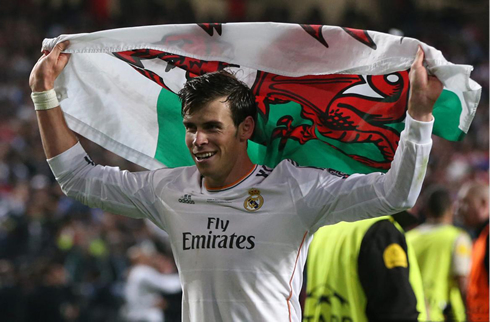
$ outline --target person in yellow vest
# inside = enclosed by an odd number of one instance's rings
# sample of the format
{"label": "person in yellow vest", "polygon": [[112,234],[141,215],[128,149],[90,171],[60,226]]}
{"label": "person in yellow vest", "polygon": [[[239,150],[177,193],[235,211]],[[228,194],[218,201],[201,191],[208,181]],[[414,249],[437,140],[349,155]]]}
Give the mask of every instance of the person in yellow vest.
{"label": "person in yellow vest", "polygon": [[393,216],[388,216],[351,223],[342,222],[336,225],[323,227],[317,231],[310,246],[307,264],[306,298],[303,318],[303,322],[326,321],[353,322],[375,321],[379,322],[390,321],[427,321],[420,271],[411,248],[406,242],[403,229],[394,218],[400,221],[410,216],[407,211]]}
{"label": "person in yellow vest", "polygon": [[489,321],[489,189],[488,184],[478,183],[469,183],[461,189],[458,197],[459,207],[459,212],[463,219],[465,225],[473,231],[475,238],[472,255],[472,265],[468,280],[468,286],[466,300],[468,321],[474,322],[485,321]]}
{"label": "person in yellow vest", "polygon": [[422,276],[427,307],[429,312],[430,321],[466,321],[464,300],[467,282],[471,261],[471,238],[464,230],[453,225],[454,207],[450,193],[447,189],[440,187],[434,187],[425,194],[425,208],[426,222],[406,234],[408,241],[413,245]]}

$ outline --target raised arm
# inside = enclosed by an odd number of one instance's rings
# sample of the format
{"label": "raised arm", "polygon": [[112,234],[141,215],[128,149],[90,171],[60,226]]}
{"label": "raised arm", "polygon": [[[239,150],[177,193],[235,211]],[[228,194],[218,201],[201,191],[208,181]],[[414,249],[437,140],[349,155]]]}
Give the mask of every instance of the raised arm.
{"label": "raised arm", "polygon": [[54,90],[54,82],[68,63],[70,55],[62,53],[68,46],[68,42],[63,42],[56,45],[50,53],[45,52],[35,65],[30,76],[29,83],[33,92],[32,96],[36,110],[42,142],[46,157],[55,177],[65,194],[89,206],[103,209],[115,213],[137,218],[148,218],[161,227],[162,223],[158,218],[154,203],[154,195],[151,184],[152,180],[152,172],[146,172],[133,173],[126,171],[120,171],[119,168],[95,165],[82,148],[74,132],[68,127]]}
{"label": "raised arm", "polygon": [[47,158],[51,158],[62,153],[75,145],[78,141],[76,136],[68,127],[56,97],[54,90],[54,82],[69,61],[69,54],[62,53],[64,49],[68,46],[68,42],[63,42],[56,45],[50,53],[45,52],[38,61],[33,68],[30,75],[29,82],[33,95],[43,147]]}
{"label": "raised arm", "polygon": [[424,57],[423,51],[419,49],[410,72],[411,86],[405,127],[400,136],[400,140],[390,169],[386,174],[378,173],[371,173],[366,175],[354,174],[345,179],[339,178],[317,170],[303,170],[293,176],[299,177],[298,194],[303,197],[298,202],[299,207],[304,208],[302,217],[306,225],[314,231],[325,224],[331,224],[341,221],[354,221],[367,218],[393,214],[413,207],[420,193],[425,175],[432,143],[431,134],[434,119],[432,115],[433,107],[443,88],[442,84],[437,78],[430,76],[423,65]]}

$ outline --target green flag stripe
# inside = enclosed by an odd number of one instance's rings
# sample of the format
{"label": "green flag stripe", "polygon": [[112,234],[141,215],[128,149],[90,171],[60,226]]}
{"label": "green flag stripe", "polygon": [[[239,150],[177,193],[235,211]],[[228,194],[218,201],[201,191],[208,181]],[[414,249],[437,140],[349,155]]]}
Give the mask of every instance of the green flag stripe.
{"label": "green flag stripe", "polygon": [[465,133],[459,129],[460,117],[462,110],[461,102],[457,94],[451,91],[444,89],[434,106],[433,114],[435,119],[433,133],[436,135],[451,141],[459,141],[463,139],[465,135]]}

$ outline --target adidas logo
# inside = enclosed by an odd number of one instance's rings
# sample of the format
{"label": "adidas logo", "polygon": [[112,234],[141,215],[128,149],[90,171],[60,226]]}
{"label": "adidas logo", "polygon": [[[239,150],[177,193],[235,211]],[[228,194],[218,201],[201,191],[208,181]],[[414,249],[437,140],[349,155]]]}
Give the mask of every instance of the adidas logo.
{"label": "adidas logo", "polygon": [[191,195],[185,194],[184,196],[178,199],[179,203],[195,204],[196,203],[192,200],[191,199]]}

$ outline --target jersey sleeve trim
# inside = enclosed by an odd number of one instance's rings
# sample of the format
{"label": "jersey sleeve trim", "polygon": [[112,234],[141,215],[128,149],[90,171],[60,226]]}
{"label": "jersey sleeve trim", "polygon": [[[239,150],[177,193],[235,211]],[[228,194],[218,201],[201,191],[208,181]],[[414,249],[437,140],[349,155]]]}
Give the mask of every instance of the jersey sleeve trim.
{"label": "jersey sleeve trim", "polygon": [[432,142],[431,135],[434,122],[434,118],[429,122],[425,122],[416,120],[412,118],[407,111],[405,122],[405,131],[403,132],[407,140],[412,142],[416,144],[427,144]]}

